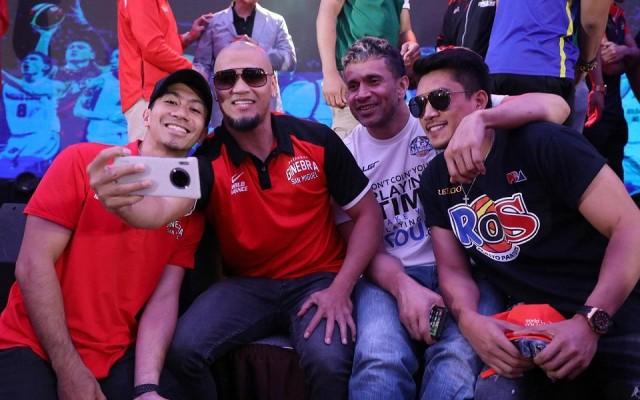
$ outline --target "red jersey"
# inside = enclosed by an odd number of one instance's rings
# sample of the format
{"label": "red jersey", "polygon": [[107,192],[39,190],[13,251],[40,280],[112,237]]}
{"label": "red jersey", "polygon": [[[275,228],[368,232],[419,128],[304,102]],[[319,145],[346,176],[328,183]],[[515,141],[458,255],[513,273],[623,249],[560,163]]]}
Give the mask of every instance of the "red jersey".
{"label": "red jersey", "polygon": [[[198,214],[183,218],[159,229],[149,230],[132,228],[102,206],[90,187],[86,167],[105,146],[92,143],[71,146],[60,153],[43,178],[25,210],[25,214],[42,218],[71,230],[72,234],[67,246],[55,263],[55,269],[60,283],[67,325],[72,340],[84,363],[98,379],[106,377],[111,367],[135,341],[138,323],[137,317],[155,289],[167,264],[193,268],[194,254],[203,231],[203,217]],[[0,316],[0,349],[15,347],[29,347],[42,358],[47,359],[47,355],[39,343],[30,322],[19,286],[15,283],[11,289],[7,306]],[[128,145],[135,155],[139,149],[136,142]]]}
{"label": "red jersey", "polygon": [[124,113],[141,98],[148,100],[157,81],[169,74],[180,69],[191,68],[191,63],[181,55],[183,50],[174,15],[167,0],[118,0],[118,34],[119,56],[119,77],[122,109]]}
{"label": "red jersey", "polygon": [[272,125],[277,144],[264,163],[254,156],[243,151],[224,127],[219,128],[211,139],[205,141],[196,153],[200,158],[203,194],[200,204],[206,207],[207,218],[215,228],[224,264],[228,272],[235,275],[279,279],[294,279],[318,272],[336,272],[342,267],[346,246],[336,227],[331,204],[332,199],[344,209],[348,209],[359,202],[368,191],[368,180],[341,139],[326,126],[284,115],[272,115]]}

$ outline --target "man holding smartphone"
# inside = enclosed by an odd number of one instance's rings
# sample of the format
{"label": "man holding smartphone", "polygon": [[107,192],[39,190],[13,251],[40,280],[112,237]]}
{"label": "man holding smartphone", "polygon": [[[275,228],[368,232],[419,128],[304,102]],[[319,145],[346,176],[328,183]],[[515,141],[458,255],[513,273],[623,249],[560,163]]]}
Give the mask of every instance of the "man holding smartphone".
{"label": "man holding smartphone", "polygon": [[[215,61],[213,80],[217,98],[224,116],[223,123],[198,150],[203,197],[197,207],[203,208],[219,239],[224,266],[230,277],[213,285],[198,298],[180,319],[170,353],[170,365],[178,372],[194,398],[216,399],[216,388],[208,368],[214,361],[235,347],[261,338],[287,327],[309,383],[311,399],[346,399],[356,331],[352,313],[351,292],[359,277],[378,247],[381,235],[380,211],[369,189],[367,180],[340,138],[326,126],[270,112],[270,100],[277,90],[269,57],[259,46],[239,40],[221,51]],[[114,156],[123,153],[115,149],[101,153],[91,167],[92,185],[107,206],[131,224],[140,227],[156,227],[193,209],[193,200],[130,195],[150,183],[144,181],[127,185],[115,182],[119,177],[136,171],[135,167],[123,167],[110,172],[103,169]],[[352,236],[346,245],[336,228],[331,207],[332,199],[348,213],[354,223]]]}
{"label": "man holding smartphone", "polygon": [[[130,227],[105,208],[91,187],[86,165],[107,146],[94,143],[83,143],[69,147],[58,156],[43,178],[25,210],[27,220],[21,249],[16,265],[17,283],[12,286],[7,306],[0,316],[0,399],[128,399],[145,394],[146,398],[160,398],[157,392],[166,351],[173,333],[177,316],[179,292],[185,268],[192,268],[194,253],[203,231],[203,218],[199,213],[175,219],[154,230],[141,230]],[[212,97],[207,83],[196,71],[180,70],[158,82],[151,96],[149,108],[144,112],[144,124],[149,130],[144,140],[131,143],[125,148],[128,154],[161,157],[182,157],[205,135],[212,104]]]}
{"label": "man holding smartphone", "polygon": [[[361,400],[371,398],[402,399],[436,399],[443,400],[473,397],[474,375],[459,372],[474,366],[473,357],[465,358],[468,345],[465,340],[448,340],[447,336],[436,344],[438,333],[447,325],[440,306],[445,305],[437,291],[436,266],[429,232],[426,228],[423,209],[417,197],[420,175],[437,153],[427,138],[417,118],[411,115],[405,99],[409,82],[401,53],[383,38],[365,37],[356,41],[347,51],[343,60],[348,103],[352,113],[360,123],[344,141],[367,177],[383,215],[384,231],[382,235],[384,246],[374,258],[366,272],[366,279],[357,286],[354,298],[359,336],[355,349],[354,364],[350,385],[350,397]],[[541,119],[562,122],[569,114],[569,106],[557,95],[532,93],[505,98],[496,110],[479,110],[455,136],[475,137],[479,143],[484,134],[483,124],[501,126],[510,122],[503,117],[507,115],[521,123]],[[351,223],[347,215],[342,213],[336,217],[341,229],[348,234]],[[414,381],[414,376],[423,360],[427,363],[419,388]],[[440,362],[445,351],[451,354],[462,353],[464,357],[447,359],[447,363]],[[494,305],[486,304],[486,313],[502,311]],[[456,324],[447,324],[453,330]]]}
{"label": "man holding smartphone", "polygon": [[[629,196],[620,180],[582,135],[566,127],[544,123],[533,123],[503,132],[487,128],[479,153],[485,158],[486,172],[463,184],[451,183],[444,158],[437,155],[422,175],[419,192],[431,234],[443,296],[463,335],[486,364],[500,376],[477,381],[475,399],[525,399],[562,398],[586,391],[595,398],[612,399],[633,398],[640,382],[640,285],[640,212]],[[480,56],[464,49],[450,49],[417,61],[413,68],[420,77],[416,97],[410,101],[410,110],[420,121],[435,149],[446,149],[455,130],[467,115],[488,107],[489,70]],[[540,326],[519,326],[478,313],[478,278],[482,278],[495,286],[510,304],[550,304],[567,319]],[[543,333],[552,340],[532,359],[521,354],[505,335],[508,330],[515,336],[531,333]]]}

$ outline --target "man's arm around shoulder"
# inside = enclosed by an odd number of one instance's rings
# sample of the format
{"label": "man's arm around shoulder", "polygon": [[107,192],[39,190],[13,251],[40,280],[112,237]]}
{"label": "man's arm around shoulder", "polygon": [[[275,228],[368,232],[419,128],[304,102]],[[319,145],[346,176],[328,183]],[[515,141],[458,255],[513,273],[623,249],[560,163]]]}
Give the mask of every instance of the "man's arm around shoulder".
{"label": "man's arm around shoulder", "polygon": [[505,97],[500,104],[494,107],[475,111],[467,115],[462,119],[444,153],[448,169],[452,182],[470,183],[477,175],[486,173],[484,162],[486,155],[481,153],[480,148],[488,129],[508,129],[515,128],[534,121],[546,121],[560,124],[564,122],[571,112],[569,106],[563,98],[555,94],[539,93],[527,93],[525,94]]}

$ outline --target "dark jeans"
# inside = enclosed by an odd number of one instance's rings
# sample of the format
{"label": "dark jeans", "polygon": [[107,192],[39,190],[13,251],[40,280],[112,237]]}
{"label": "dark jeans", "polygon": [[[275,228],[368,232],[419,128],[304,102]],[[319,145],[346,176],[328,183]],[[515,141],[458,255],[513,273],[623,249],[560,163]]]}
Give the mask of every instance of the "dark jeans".
{"label": "dark jeans", "polygon": [[540,399],[549,400],[592,399],[605,400],[640,399],[640,333],[615,336],[605,336],[599,340],[597,352],[589,368],[573,381],[565,381],[551,382],[541,370],[537,369],[527,373],[522,378],[514,379],[509,379],[495,375],[487,379],[479,378],[476,387],[476,400],[536,400]]}
{"label": "dark jeans", "polygon": [[303,339],[304,330],[316,312],[314,307],[301,318],[296,315],[301,305],[312,293],[327,288],[336,276],[332,273],[317,273],[299,279],[283,280],[238,277],[227,279],[213,285],[196,299],[183,316],[179,319],[168,360],[169,366],[181,381],[186,390],[190,390],[193,399],[216,399],[216,386],[209,370],[210,365],[221,356],[239,346],[288,328],[311,391],[311,399],[346,399],[353,354],[353,343],[342,345],[337,324],[330,345],[324,344],[325,320],[321,322],[308,339]]}
{"label": "dark jeans", "polygon": [[[26,346],[0,350],[0,399],[23,400],[57,400],[57,379],[50,363],[42,359]],[[134,383],[134,358],[135,352],[134,348],[130,348],[111,368],[107,377],[98,381],[102,391],[108,400],[132,400]],[[174,379],[163,371],[162,380],[162,385],[165,389],[160,392],[171,399],[181,399],[181,394],[176,392],[177,388]]]}

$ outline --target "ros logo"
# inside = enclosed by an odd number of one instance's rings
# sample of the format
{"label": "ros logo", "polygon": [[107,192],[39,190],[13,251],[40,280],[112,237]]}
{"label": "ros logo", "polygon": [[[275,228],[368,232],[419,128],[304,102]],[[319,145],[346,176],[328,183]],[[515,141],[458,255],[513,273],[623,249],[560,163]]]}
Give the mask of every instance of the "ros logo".
{"label": "ros logo", "polygon": [[455,235],[465,248],[474,247],[486,256],[501,262],[507,262],[517,258],[520,251],[519,245],[531,240],[539,232],[540,223],[538,217],[527,210],[521,193],[493,201],[486,194],[475,199],[470,205],[460,204],[449,209],[449,218]]}

